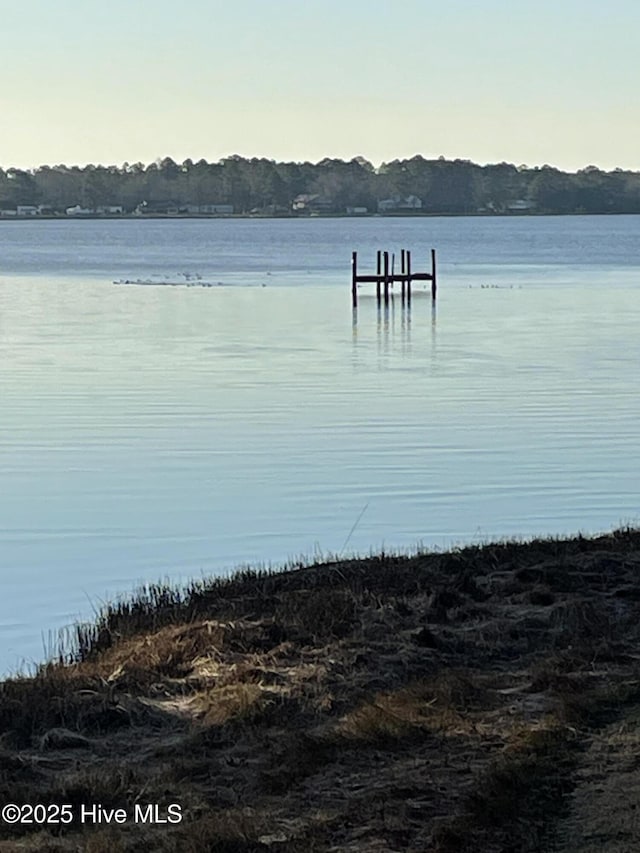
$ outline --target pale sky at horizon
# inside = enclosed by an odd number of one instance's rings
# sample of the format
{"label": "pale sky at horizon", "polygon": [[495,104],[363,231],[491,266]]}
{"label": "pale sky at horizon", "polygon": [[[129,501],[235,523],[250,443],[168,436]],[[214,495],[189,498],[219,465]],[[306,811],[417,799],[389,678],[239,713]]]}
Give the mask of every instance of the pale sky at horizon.
{"label": "pale sky at horizon", "polygon": [[640,12],[638,0],[537,0],[483,0],[376,0],[236,0],[232,3],[215,0],[19,0],[0,0],[0,166],[26,168],[48,165],[148,163],[159,157],[215,161],[232,154],[298,161],[361,155],[375,163],[413,156],[463,158],[479,163],[504,161],[532,166],[548,164],[572,171],[588,166],[640,170],[640,122],[635,106],[640,85],[640,63],[636,57]]}

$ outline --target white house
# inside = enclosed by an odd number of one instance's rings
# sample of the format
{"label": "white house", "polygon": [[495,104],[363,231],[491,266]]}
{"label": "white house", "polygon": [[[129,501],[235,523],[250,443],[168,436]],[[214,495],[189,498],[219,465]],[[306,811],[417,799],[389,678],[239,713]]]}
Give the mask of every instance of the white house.
{"label": "white house", "polygon": [[410,195],[404,198],[398,196],[391,198],[380,200],[377,206],[380,213],[395,211],[410,210],[422,210],[422,200],[414,195]]}
{"label": "white house", "polygon": [[535,203],[531,201],[523,199],[519,199],[514,201],[507,204],[507,209],[512,212],[526,212],[536,207]]}
{"label": "white house", "polygon": [[94,209],[85,208],[80,205],[75,205],[75,206],[67,208],[65,212],[67,216],[86,215],[91,215],[96,213]]}
{"label": "white house", "polygon": [[207,214],[230,215],[234,213],[234,208],[232,204],[222,203],[210,203],[208,204],[192,204],[186,205],[186,211],[191,214]]}
{"label": "white house", "polygon": [[299,213],[325,213],[330,212],[333,203],[328,199],[322,197],[318,194],[300,194],[292,200],[292,211]]}

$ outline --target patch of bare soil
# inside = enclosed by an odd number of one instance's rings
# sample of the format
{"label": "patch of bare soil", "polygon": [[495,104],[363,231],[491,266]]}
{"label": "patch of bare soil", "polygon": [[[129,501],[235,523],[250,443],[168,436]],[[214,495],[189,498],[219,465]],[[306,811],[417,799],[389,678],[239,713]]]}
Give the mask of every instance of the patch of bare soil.
{"label": "patch of bare soil", "polygon": [[468,853],[623,851],[640,849],[637,806],[640,789],[640,580],[640,531],[625,529],[603,537],[493,544],[445,553],[332,562],[275,574],[258,573],[198,586],[182,596],[166,591],[107,611],[93,628],[80,633],[76,661],[46,666],[35,677],[6,680],[0,687],[0,804],[41,804],[66,819],[53,824],[0,822],[0,851],[79,851],[109,853],[140,850],[230,853],[332,851]]}
{"label": "patch of bare soil", "polygon": [[634,705],[619,716],[613,723],[594,733],[584,745],[584,754],[576,769],[574,789],[568,803],[567,818],[559,828],[557,842],[561,853],[599,853],[604,850],[613,853],[629,853],[640,850],[640,706]]}

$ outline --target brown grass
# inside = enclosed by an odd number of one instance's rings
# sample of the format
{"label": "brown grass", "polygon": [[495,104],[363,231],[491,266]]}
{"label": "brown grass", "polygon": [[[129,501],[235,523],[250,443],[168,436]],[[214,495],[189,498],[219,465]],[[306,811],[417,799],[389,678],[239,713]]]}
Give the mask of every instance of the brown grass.
{"label": "brown grass", "polygon": [[200,583],[182,592],[150,587],[135,600],[108,607],[93,626],[79,627],[75,645],[59,652],[66,664],[49,664],[32,677],[11,679],[0,685],[0,798],[54,803],[91,801],[131,808],[135,802],[180,802],[186,816],[181,826],[59,827],[55,831],[0,825],[0,849],[78,851],[283,851],[471,851],[485,853],[562,849],[562,827],[584,775],[588,744],[602,728],[640,714],[639,624],[635,611],[640,597],[640,532],[626,529],[601,537],[494,543],[435,554],[391,555],[298,567],[278,574],[245,571],[235,579]]}
{"label": "brown grass", "polygon": [[248,720],[266,706],[268,700],[260,686],[256,684],[239,683],[222,687],[213,687],[209,690],[198,693],[189,701],[189,708],[195,719],[201,721],[204,726],[221,726],[230,721]]}

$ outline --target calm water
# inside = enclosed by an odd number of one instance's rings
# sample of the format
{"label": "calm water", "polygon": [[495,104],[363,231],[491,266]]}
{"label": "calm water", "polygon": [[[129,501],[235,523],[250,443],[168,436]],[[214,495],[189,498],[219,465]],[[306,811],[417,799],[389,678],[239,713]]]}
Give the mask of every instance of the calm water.
{"label": "calm water", "polygon": [[[185,580],[250,562],[278,565],[290,558],[341,551],[434,546],[502,536],[608,530],[622,522],[637,523],[640,441],[637,372],[640,361],[640,217],[565,218],[40,222],[0,222],[0,673],[42,658],[49,633],[91,613],[101,602],[158,578]],[[436,314],[426,296],[415,298],[410,314],[397,303],[380,313],[365,287],[356,319],[350,312],[349,253],[358,248],[362,265],[372,266],[375,248],[412,248],[415,268],[433,245],[439,251],[440,289]],[[215,287],[115,286],[114,278],[176,277],[184,272],[224,286]]]}

